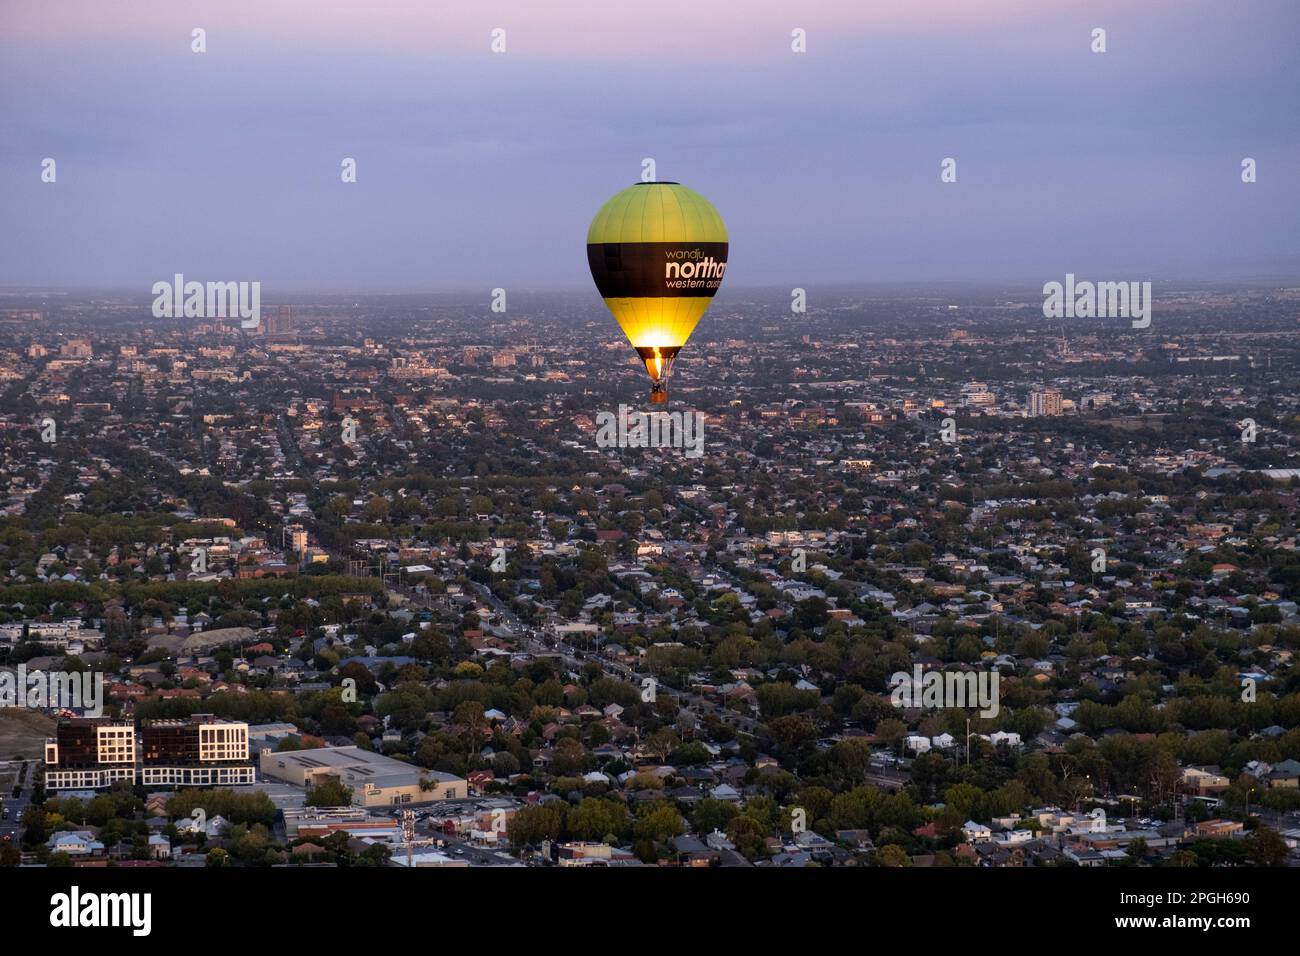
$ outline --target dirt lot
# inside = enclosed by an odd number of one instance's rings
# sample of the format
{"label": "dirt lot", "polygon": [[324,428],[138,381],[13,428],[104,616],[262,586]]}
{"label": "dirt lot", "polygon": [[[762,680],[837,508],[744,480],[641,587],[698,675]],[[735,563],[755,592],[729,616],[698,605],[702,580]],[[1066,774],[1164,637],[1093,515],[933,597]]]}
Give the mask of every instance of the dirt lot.
{"label": "dirt lot", "polygon": [[56,724],[54,719],[37,711],[20,708],[0,708],[0,760],[12,760],[20,757],[43,760],[45,739],[53,735]]}

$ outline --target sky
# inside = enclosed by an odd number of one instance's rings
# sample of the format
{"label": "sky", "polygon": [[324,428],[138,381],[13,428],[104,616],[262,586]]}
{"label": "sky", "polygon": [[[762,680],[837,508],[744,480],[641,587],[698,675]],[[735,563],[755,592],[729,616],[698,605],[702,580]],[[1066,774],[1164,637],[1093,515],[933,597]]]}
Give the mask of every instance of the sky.
{"label": "sky", "polygon": [[[1300,4],[1293,0],[924,0],[730,0],[726,3],[539,0],[0,0],[0,286],[144,289],[179,272],[202,281],[256,280],[273,289],[356,291],[588,287],[584,234],[605,199],[640,178],[642,158],[654,158],[658,178],[683,182],[710,198],[729,226],[729,287],[903,281],[1051,281],[1069,272],[1095,280],[1300,276]],[[1242,158],[1256,160],[1257,183],[1241,182]],[[940,182],[943,159],[956,159],[957,182]],[[342,183],[340,163],[355,158],[357,182]],[[1106,30],[1106,53],[1091,52],[1093,28]],[[207,52],[191,52],[193,28],[205,29]],[[493,29],[505,29],[506,53],[491,52]],[[793,29],[806,30],[806,53],[791,51]],[[43,159],[55,159],[57,181],[41,182]]]}

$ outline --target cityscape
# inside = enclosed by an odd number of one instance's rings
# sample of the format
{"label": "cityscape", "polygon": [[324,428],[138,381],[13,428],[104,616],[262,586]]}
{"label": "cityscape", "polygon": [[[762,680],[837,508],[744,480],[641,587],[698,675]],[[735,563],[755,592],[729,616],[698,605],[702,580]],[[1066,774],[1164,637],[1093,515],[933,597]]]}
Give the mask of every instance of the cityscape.
{"label": "cityscape", "polygon": [[[660,0],[652,9],[575,0],[438,5],[424,0],[0,0],[0,865],[18,938],[188,946],[196,931],[288,949],[321,925],[328,945],[368,947],[459,917],[495,943],[632,938],[637,903],[672,902],[671,940],[762,944],[863,913],[875,942],[916,944],[932,908],[1033,933],[1286,930],[1300,854],[1300,99],[1295,2],[752,0],[743,5]],[[700,879],[726,885],[739,909],[692,892]],[[508,901],[535,920],[488,920]]]}
{"label": "cityscape", "polygon": [[[1113,320],[1046,321],[1030,290],[840,291],[791,332],[779,293],[726,296],[677,366],[673,395],[703,416],[701,455],[670,447],[600,447],[593,409],[615,408],[639,387],[640,365],[578,297],[537,295],[498,315],[483,301],[312,301],[273,306],[255,335],[227,322],[154,321],[140,305],[110,298],[8,297],[1,312],[4,652],[35,687],[43,674],[103,673],[98,713],[28,713],[8,731],[5,863],[266,867],[306,862],[384,866],[1187,866],[1295,863],[1300,834],[1300,697],[1295,692],[1300,576],[1296,522],[1300,469],[1300,288],[1186,288],[1159,299],[1150,329],[1115,328]],[[925,673],[998,679],[994,707],[927,707],[919,686]],[[897,701],[895,674],[918,684],[916,700]]]}

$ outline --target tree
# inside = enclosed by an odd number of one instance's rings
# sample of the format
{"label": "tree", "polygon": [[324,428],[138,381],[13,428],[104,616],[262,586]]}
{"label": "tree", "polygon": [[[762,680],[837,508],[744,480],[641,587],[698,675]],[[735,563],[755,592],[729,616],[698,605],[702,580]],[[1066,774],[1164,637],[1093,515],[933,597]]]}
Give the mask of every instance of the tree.
{"label": "tree", "polygon": [[751,860],[759,859],[765,855],[765,840],[766,834],[758,822],[751,816],[739,814],[727,824],[726,831],[728,838],[742,855]]}
{"label": "tree", "polygon": [[1284,839],[1274,830],[1265,826],[1260,826],[1245,840],[1249,858],[1258,865],[1273,867],[1286,866],[1290,851]]}
{"label": "tree", "polygon": [[878,722],[875,731],[876,737],[889,748],[897,752],[907,732],[907,725],[896,718],[887,718]]}
{"label": "tree", "polygon": [[675,732],[669,727],[663,727],[651,734],[644,742],[645,750],[662,762],[681,743]]}
{"label": "tree", "polygon": [[848,778],[855,781],[859,780],[865,773],[869,765],[870,746],[864,739],[855,737],[847,737],[837,742],[833,748],[833,756],[836,763],[841,767]]}
{"label": "tree", "polygon": [[635,823],[634,832],[638,838],[655,842],[665,843],[685,832],[684,822],[679,812],[669,803],[660,802],[651,806]]}
{"label": "tree", "polygon": [[774,739],[779,745],[783,754],[790,754],[798,751],[800,747],[816,738],[816,727],[809,719],[800,715],[787,715],[776,718],[769,722],[768,729]]}
{"label": "tree", "polygon": [[910,865],[910,859],[904,848],[897,844],[889,844],[880,848],[876,855],[876,863],[881,866],[888,867],[904,867]]}
{"label": "tree", "polygon": [[[730,822],[738,813],[737,808],[728,802],[706,797],[697,803],[691,815],[691,820],[693,828],[696,833],[706,835],[711,833],[715,830],[726,831]],[[817,814],[813,814],[815,820]]]}
{"label": "tree", "polygon": [[492,758],[492,769],[495,776],[506,778],[520,771],[520,762],[510,751],[501,751],[494,754]]}
{"label": "tree", "polygon": [[560,838],[564,829],[567,805],[560,801],[554,801],[550,803],[523,807],[512,815],[507,825],[507,833],[512,846],[519,847],[538,844],[545,840],[555,840]]}
{"label": "tree", "polygon": [[384,845],[376,843],[369,846],[358,855],[356,861],[358,866],[379,867],[386,866],[391,856],[391,850]]}
{"label": "tree", "polygon": [[326,777],[307,791],[305,802],[306,806],[319,807],[330,807],[347,806],[351,804],[353,794],[353,790],[342,783],[337,777]]}
{"label": "tree", "polygon": [[623,804],[612,800],[595,798],[586,798],[568,814],[568,831],[571,836],[580,840],[604,840],[608,835],[620,840],[626,832],[629,818],[627,809]]}
{"label": "tree", "polygon": [[587,754],[586,750],[581,742],[571,737],[566,737],[559,740],[555,746],[551,766],[552,771],[558,775],[571,775],[580,773],[585,767]]}
{"label": "tree", "polygon": [[474,700],[465,700],[456,707],[452,717],[455,723],[464,727],[467,737],[471,744],[477,745],[487,724],[484,715],[485,711],[481,702]]}

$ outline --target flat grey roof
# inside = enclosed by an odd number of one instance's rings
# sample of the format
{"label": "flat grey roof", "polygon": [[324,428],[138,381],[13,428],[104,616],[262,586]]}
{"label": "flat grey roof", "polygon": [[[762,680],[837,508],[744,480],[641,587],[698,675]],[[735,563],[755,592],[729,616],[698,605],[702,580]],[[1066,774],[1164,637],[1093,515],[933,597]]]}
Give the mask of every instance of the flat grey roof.
{"label": "flat grey roof", "polygon": [[272,754],[271,759],[280,760],[310,769],[328,768],[348,772],[348,776],[364,778],[377,784],[383,781],[394,781],[400,776],[422,775],[440,782],[457,782],[464,779],[452,774],[430,770],[355,746],[332,748],[317,748],[301,751],[285,751]]}

